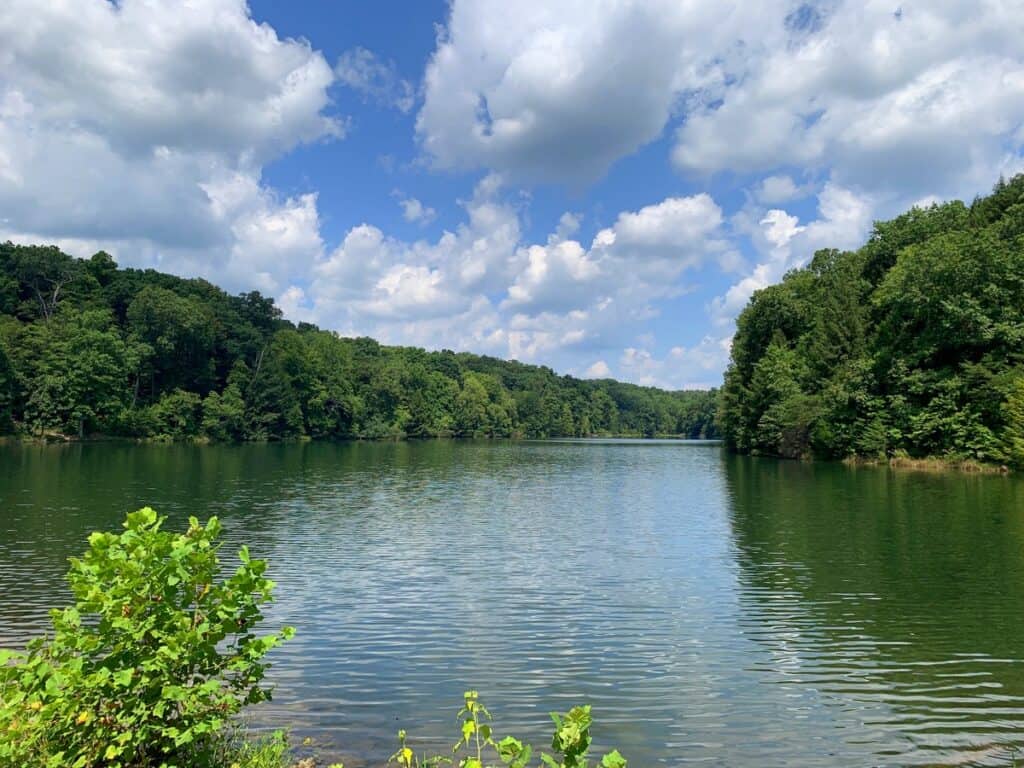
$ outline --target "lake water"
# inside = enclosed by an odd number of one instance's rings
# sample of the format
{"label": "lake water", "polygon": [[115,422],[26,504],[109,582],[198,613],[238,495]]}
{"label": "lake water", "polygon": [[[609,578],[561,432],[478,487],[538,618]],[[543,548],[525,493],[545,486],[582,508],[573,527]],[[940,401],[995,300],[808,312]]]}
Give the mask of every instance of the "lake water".
{"label": "lake water", "polygon": [[725,766],[1007,765],[1015,745],[1024,746],[1024,482],[1017,478],[920,473],[732,457],[713,444],[648,441],[434,442],[268,445],[216,447],[103,445],[0,447],[0,646],[18,645],[44,628],[48,608],[65,602],[66,558],[81,551],[89,531],[117,528],[125,512],[149,503],[180,527],[188,515],[220,515],[231,543],[248,542],[255,554],[268,558],[280,591],[269,621],[296,625],[298,636],[274,654],[277,697],[252,716],[257,727],[289,726],[350,766],[384,764],[398,727],[407,726],[417,746],[451,744],[462,690],[476,687],[505,731],[548,745],[547,711],[590,701],[596,717],[595,746],[617,745],[635,767],[705,762]]}

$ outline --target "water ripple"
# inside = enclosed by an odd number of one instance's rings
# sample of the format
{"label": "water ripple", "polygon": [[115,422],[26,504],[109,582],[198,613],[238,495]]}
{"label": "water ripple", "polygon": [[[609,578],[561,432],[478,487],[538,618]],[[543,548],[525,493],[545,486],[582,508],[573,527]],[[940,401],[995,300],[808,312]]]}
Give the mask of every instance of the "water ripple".
{"label": "water ripple", "polygon": [[190,513],[221,515],[228,539],[270,559],[280,594],[268,620],[297,625],[299,635],[274,654],[275,699],[252,714],[255,728],[290,727],[354,766],[381,764],[400,725],[409,727],[421,745],[444,749],[453,736],[453,715],[463,689],[478,687],[505,729],[546,744],[545,711],[590,701],[597,717],[596,746],[616,745],[637,765],[704,763],[785,766],[1005,765],[1014,747],[1024,745],[1024,499],[1020,484],[1005,478],[929,477],[729,458],[719,448],[671,443],[429,443],[226,447],[222,448],[87,446],[59,449],[5,449],[0,466],[0,646],[17,645],[43,628],[48,608],[67,599],[59,577],[90,529],[115,527],[125,510],[150,503],[179,523]]}

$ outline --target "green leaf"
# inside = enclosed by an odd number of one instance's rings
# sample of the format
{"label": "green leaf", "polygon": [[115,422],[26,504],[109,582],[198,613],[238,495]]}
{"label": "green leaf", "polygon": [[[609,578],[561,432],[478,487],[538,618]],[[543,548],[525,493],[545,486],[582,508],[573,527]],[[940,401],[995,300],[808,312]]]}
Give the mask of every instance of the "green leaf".
{"label": "green leaf", "polygon": [[129,530],[138,530],[155,524],[157,520],[157,514],[152,508],[146,507],[135,512],[129,513],[124,526]]}

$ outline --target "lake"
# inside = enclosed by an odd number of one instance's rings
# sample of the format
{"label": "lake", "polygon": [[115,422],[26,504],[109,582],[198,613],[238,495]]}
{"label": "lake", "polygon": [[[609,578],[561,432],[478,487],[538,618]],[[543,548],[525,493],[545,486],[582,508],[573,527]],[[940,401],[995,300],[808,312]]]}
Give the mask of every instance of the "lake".
{"label": "lake", "polygon": [[210,446],[99,444],[60,446],[0,446],[0,646],[17,646],[44,629],[47,609],[66,602],[66,558],[82,551],[89,531],[117,528],[127,511],[149,504],[180,528],[189,514],[221,516],[231,545],[247,542],[280,585],[268,621],[296,625],[298,636],[273,654],[276,699],[253,713],[256,728],[288,726],[349,766],[383,765],[399,727],[408,727],[415,746],[451,744],[463,689],[477,688],[503,732],[529,737],[538,749],[549,743],[547,712],[587,701],[595,707],[595,747],[618,746],[635,767],[705,762],[728,766],[1007,765],[1015,745],[1024,747],[1024,481],[1015,477],[933,474],[729,456],[718,445],[667,441],[432,442]]}

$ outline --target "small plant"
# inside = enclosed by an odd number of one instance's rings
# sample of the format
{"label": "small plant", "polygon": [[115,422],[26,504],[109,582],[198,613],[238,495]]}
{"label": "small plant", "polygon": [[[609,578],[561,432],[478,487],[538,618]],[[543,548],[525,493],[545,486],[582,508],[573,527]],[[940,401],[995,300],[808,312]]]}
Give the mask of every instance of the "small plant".
{"label": "small plant", "polygon": [[[407,733],[403,730],[399,731],[399,748],[391,757],[388,764],[406,768],[433,768],[445,764],[452,764],[462,768],[495,768],[499,763],[510,768],[529,768],[533,751],[532,747],[511,736],[495,740],[491,714],[482,703],[476,690],[464,693],[464,704],[458,715],[461,725],[461,736],[452,749],[452,756],[417,756],[407,743]],[[592,724],[591,707],[587,705],[572,708],[567,714],[550,713],[556,729],[551,742],[553,755],[545,753],[540,754],[541,763],[548,768],[589,768],[588,755],[591,743],[590,728]],[[627,768],[627,761],[616,749],[601,757],[600,768]]]}
{"label": "small plant", "polygon": [[292,764],[290,748],[286,734],[280,730],[269,735],[254,739],[247,739],[241,736],[236,740],[227,739],[223,746],[223,754],[218,756],[212,764],[224,768],[286,768]]}
{"label": "small plant", "polygon": [[92,533],[85,556],[73,559],[67,579],[75,599],[75,606],[52,612],[53,638],[34,640],[25,653],[0,652],[0,765],[54,768],[202,768],[213,765],[223,743],[224,729],[243,706],[269,699],[272,692],[261,684],[268,666],[263,658],[275,645],[293,635],[291,627],[262,637],[253,631],[262,618],[261,606],[272,599],[273,582],[265,577],[266,561],[252,559],[244,546],[238,554],[240,564],[232,574],[222,579],[218,555],[221,526],[215,517],[204,526],[193,517],[185,534],[161,531],[163,520],[149,507],[127,515],[123,533]]}

